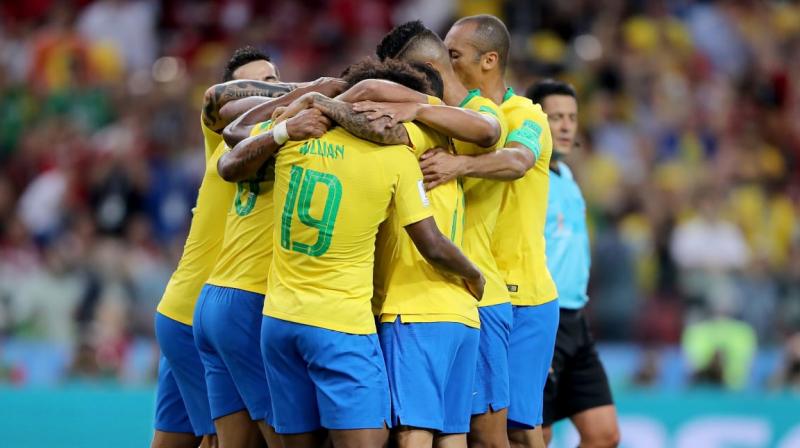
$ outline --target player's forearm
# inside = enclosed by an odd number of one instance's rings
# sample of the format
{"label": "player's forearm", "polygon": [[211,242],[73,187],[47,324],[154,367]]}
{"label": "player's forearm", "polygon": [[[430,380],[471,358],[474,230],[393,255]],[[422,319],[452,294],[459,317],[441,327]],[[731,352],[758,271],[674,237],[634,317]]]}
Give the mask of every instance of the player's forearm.
{"label": "player's forearm", "polygon": [[424,258],[441,273],[455,275],[467,281],[474,280],[481,276],[480,270],[462,253],[460,249],[444,236],[440,234],[437,242],[421,252]]}
{"label": "player's forearm", "polygon": [[273,112],[279,107],[285,107],[292,103],[293,101],[307,93],[315,91],[320,87],[310,84],[306,86],[298,88],[278,98],[266,99],[266,101],[248,110],[240,115],[224,128],[223,137],[227,145],[232,148],[244,140],[249,137],[252,127],[257,124],[269,120],[272,116]]}
{"label": "player's forearm", "polygon": [[[222,129],[235,117],[234,113],[241,108],[232,108],[226,107],[232,102],[250,97],[266,97],[273,98],[290,92],[296,88],[294,84],[280,83],[270,83],[252,80],[236,80],[211,86],[204,95],[203,116],[204,123],[212,130],[217,131]],[[254,106],[253,99],[246,103],[251,107]],[[242,109],[240,114],[248,109]]]}
{"label": "player's forearm", "polygon": [[274,140],[272,131],[247,138],[242,141],[238,144],[230,151],[226,152],[218,161],[217,168],[220,175],[223,179],[229,182],[237,182],[249,179],[254,177],[263,165],[278,150],[279,146]]}
{"label": "player's forearm", "polygon": [[364,101],[387,102],[406,102],[427,103],[427,95],[393,82],[384,80],[368,79],[359,82],[355,85],[337,97],[336,99],[350,103]]}
{"label": "player's forearm", "polygon": [[410,144],[407,132],[401,123],[387,128],[385,120],[370,121],[365,113],[358,113],[353,110],[352,104],[320,95],[315,95],[313,105],[329,118],[357,137],[381,144]]}
{"label": "player's forearm", "polygon": [[489,153],[473,156],[458,156],[459,162],[459,167],[458,172],[460,177],[462,176],[507,181],[515,180],[523,177],[531,166],[528,155],[523,152],[527,150],[520,148],[503,148]]}
{"label": "player's forearm", "polygon": [[498,121],[476,112],[460,108],[442,105],[434,105],[422,104],[416,115],[416,120],[425,124],[443,134],[458,140],[476,144],[482,147],[490,147],[496,144],[500,136],[500,129]]}

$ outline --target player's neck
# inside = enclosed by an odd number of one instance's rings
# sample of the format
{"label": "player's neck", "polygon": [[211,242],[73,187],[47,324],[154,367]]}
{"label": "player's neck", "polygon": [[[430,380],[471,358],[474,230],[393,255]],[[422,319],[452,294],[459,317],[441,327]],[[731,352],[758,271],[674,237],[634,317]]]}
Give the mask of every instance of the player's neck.
{"label": "player's neck", "polygon": [[445,75],[443,80],[445,89],[444,90],[444,103],[451,106],[459,106],[464,99],[468,94],[468,90],[467,90],[453,72]]}
{"label": "player's neck", "polygon": [[507,89],[503,76],[499,73],[491,73],[483,78],[480,88],[483,96],[492,100],[495,104],[500,105],[502,102]]}

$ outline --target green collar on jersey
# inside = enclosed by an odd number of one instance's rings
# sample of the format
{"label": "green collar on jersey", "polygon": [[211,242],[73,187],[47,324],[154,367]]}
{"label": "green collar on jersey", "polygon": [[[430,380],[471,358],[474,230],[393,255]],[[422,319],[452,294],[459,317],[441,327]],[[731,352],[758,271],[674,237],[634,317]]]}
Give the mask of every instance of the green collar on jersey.
{"label": "green collar on jersey", "polygon": [[508,100],[513,96],[515,95],[515,93],[512,87],[508,87],[503,97],[503,102],[507,101]]}
{"label": "green collar on jersey", "polygon": [[463,107],[471,101],[474,97],[482,95],[479,89],[468,90],[468,95],[463,99],[459,106],[463,108]]}

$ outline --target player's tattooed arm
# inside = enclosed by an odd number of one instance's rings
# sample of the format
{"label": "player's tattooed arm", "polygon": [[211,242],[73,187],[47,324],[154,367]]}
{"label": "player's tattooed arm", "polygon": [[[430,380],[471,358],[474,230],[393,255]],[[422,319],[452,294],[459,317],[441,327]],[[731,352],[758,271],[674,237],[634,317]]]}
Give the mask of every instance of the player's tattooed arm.
{"label": "player's tattooed arm", "polygon": [[311,92],[319,92],[326,95],[336,95],[345,89],[346,85],[341,80],[334,78],[320,78],[315,81],[301,85],[292,91],[278,98],[266,98],[259,104],[240,114],[225,127],[223,137],[228,146],[233,147],[249,136],[253,126],[270,119],[276,109],[288,106],[304,95]]}
{"label": "player's tattooed arm", "polygon": [[[264,98],[274,98],[290,92],[296,88],[295,84],[281,83],[274,83],[251,80],[236,80],[214,85],[205,91],[202,117],[204,124],[210,129],[217,132],[221,130],[234,118],[237,111],[241,114],[248,109],[264,101]],[[236,100],[247,99],[243,103]],[[239,103],[236,107],[229,107],[235,105]]]}
{"label": "player's tattooed arm", "polygon": [[[273,130],[265,133],[246,138],[233,147],[230,151],[225,152],[219,160],[217,166],[218,172],[223,179],[230,182],[237,182],[253,178],[261,167],[273,156],[280,146],[274,139]],[[317,138],[323,135],[331,125],[330,120],[319,111],[315,109],[309,109],[299,114],[286,122],[286,131],[290,140],[305,140],[309,138]]]}
{"label": "player's tattooed arm", "polygon": [[352,104],[338,100],[329,98],[319,94],[314,94],[311,101],[312,106],[357,137],[377,143],[384,144],[398,144],[411,145],[410,138],[404,126],[400,123],[390,124],[389,118],[370,120],[366,114],[355,111]]}

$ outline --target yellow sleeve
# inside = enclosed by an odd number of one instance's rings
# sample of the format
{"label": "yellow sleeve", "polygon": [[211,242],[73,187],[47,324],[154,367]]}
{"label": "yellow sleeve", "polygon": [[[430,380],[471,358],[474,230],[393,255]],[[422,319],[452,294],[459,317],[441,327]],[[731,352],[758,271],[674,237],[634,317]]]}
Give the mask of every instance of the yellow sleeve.
{"label": "yellow sleeve", "polygon": [[497,122],[500,129],[500,136],[494,146],[483,148],[476,146],[482,153],[490,152],[497,149],[503,148],[505,143],[508,130],[508,125],[502,112],[499,107],[490,100],[480,96],[473,96],[464,106],[465,109],[472,110]]}
{"label": "yellow sleeve", "polygon": [[211,156],[215,150],[222,138],[221,134],[214,131],[207,127],[204,122],[201,114],[200,123],[204,141],[205,151],[205,159],[208,160]]}
{"label": "yellow sleeve", "polygon": [[399,223],[403,227],[433,216],[429,199],[425,191],[422,173],[415,157],[406,147],[398,147],[396,157],[387,157],[387,168],[392,169],[396,175],[396,182],[393,200]]}
{"label": "yellow sleeve", "polygon": [[547,116],[543,113],[529,112],[526,111],[523,116],[515,119],[511,126],[506,140],[506,144],[513,142],[521,144],[530,150],[538,161],[544,147],[546,153],[548,148],[552,148],[552,138],[547,120]]}
{"label": "yellow sleeve", "polygon": [[441,99],[437,97],[429,95],[427,95],[427,104],[432,105],[442,105],[443,103]]}
{"label": "yellow sleeve", "polygon": [[418,158],[425,152],[436,147],[445,147],[449,146],[447,139],[439,133],[427,126],[412,122],[402,123],[408,134],[412,149]]}
{"label": "yellow sleeve", "polygon": [[268,120],[263,122],[258,123],[253,126],[250,133],[250,137],[262,134],[272,129],[273,125],[272,120]]}

